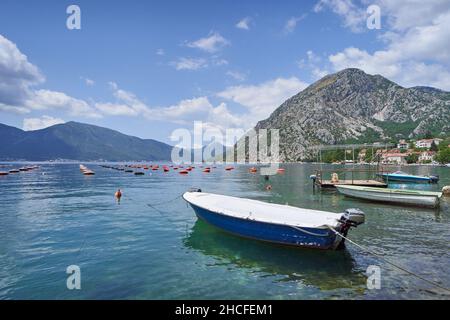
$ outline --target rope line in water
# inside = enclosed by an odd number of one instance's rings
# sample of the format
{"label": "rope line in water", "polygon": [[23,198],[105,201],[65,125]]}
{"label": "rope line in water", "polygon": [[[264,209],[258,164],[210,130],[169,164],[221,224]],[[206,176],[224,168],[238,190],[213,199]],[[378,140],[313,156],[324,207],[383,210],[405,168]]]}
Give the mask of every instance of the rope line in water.
{"label": "rope line in water", "polygon": [[170,223],[175,224],[176,222],[169,218],[168,214],[167,216],[168,211],[163,211],[157,208],[156,206],[165,205],[173,202],[179,199],[180,198],[182,198],[182,194],[181,194],[176,197],[172,199],[162,202],[154,204],[152,204],[148,203],[147,206],[159,213],[162,217],[166,218]]}
{"label": "rope line in water", "polygon": [[368,248],[358,244],[340,233],[330,226],[327,227],[334,232],[337,235],[341,237],[352,244],[365,251],[379,258],[387,263],[392,266],[425,282],[448,292],[450,292],[450,289],[443,286],[433,281],[423,277],[403,267],[392,262],[384,257],[380,254]]}
{"label": "rope line in water", "polygon": [[155,206],[159,206],[165,204],[167,204],[173,202],[179,198],[183,197],[182,196],[182,194],[179,195],[174,198],[173,199],[164,201],[159,203],[147,204],[147,205],[151,207]]}

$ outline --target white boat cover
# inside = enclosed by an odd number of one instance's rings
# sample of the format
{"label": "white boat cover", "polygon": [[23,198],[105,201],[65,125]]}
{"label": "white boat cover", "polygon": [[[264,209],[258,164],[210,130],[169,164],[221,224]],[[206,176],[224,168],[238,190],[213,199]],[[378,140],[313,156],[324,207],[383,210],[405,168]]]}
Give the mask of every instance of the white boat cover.
{"label": "white boat cover", "polygon": [[186,201],[204,209],[217,213],[233,217],[240,218],[269,223],[309,228],[327,228],[327,226],[336,227],[340,224],[338,221],[341,217],[343,213],[337,213],[307,209],[283,205],[268,203],[260,201],[242,198],[214,194],[199,192],[187,192],[182,196]]}

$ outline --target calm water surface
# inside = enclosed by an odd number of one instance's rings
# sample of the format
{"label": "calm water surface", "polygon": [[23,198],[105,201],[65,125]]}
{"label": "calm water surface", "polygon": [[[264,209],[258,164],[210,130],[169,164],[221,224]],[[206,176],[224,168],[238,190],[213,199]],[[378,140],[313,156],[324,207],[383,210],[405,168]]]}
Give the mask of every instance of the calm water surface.
{"label": "calm water surface", "polygon": [[[0,299],[398,299],[450,299],[448,294],[397,270],[350,244],[342,252],[289,248],[238,238],[222,232],[196,219],[193,212],[179,196],[191,186],[201,187],[204,191],[251,198],[276,203],[338,212],[350,207],[359,207],[366,212],[366,223],[348,234],[353,240],[381,253],[387,258],[429,279],[450,288],[450,200],[444,201],[438,210],[411,208],[364,202],[346,198],[334,192],[313,192],[309,176],[319,166],[310,164],[285,164],[286,174],[271,177],[272,191],[265,191],[265,181],[260,175],[249,174],[247,165],[230,172],[219,166],[207,175],[196,169],[186,177],[175,172],[147,171],[144,177],[87,164],[96,172],[96,176],[82,176],[76,164],[42,164],[40,170],[0,177]],[[450,185],[450,168],[418,166],[402,168],[410,173],[437,174],[441,177],[440,185],[393,185],[399,188],[420,188],[426,190],[439,190],[445,185]],[[381,290],[367,290],[365,271],[369,265],[381,266]],[[81,290],[67,290],[66,285],[66,267],[77,264],[81,269]],[[119,206],[115,201],[114,191],[119,187],[125,193]]]}

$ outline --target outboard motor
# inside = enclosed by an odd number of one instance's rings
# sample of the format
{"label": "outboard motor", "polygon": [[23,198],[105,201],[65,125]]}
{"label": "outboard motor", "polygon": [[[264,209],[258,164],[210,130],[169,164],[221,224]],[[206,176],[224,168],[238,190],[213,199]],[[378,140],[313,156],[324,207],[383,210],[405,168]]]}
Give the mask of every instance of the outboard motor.
{"label": "outboard motor", "polygon": [[431,175],[430,177],[429,175],[430,181],[430,183],[438,183],[439,179],[439,176],[437,175]]}
{"label": "outboard motor", "polygon": [[365,215],[363,211],[357,208],[350,208],[345,210],[340,220],[342,223],[347,224],[352,227],[356,227],[361,224],[365,223]]}
{"label": "outboard motor", "polygon": [[[347,236],[348,232],[351,227],[356,227],[361,224],[365,223],[365,215],[363,211],[357,208],[348,208],[350,209],[346,209],[339,220],[342,224],[340,229],[339,232],[345,237]],[[345,239],[342,239],[339,243],[337,249],[343,249],[345,246]]]}

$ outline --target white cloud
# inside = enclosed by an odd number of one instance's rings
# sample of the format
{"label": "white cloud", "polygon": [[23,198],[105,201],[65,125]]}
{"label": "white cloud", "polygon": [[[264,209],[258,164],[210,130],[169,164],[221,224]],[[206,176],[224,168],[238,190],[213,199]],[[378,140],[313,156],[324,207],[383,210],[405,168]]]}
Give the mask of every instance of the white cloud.
{"label": "white cloud", "polygon": [[178,61],[173,61],[169,64],[172,66],[177,70],[196,70],[207,67],[208,65],[207,61],[205,59],[201,58],[189,58],[182,57],[177,60]]}
{"label": "white cloud", "polygon": [[215,56],[213,56],[211,61],[213,65],[218,66],[222,66],[227,65],[229,64],[228,60]]}
{"label": "white cloud", "polygon": [[213,108],[207,97],[197,97],[199,98],[186,99],[181,101],[177,104],[166,107],[157,108],[153,111],[155,118],[162,120],[174,120],[178,122],[181,121],[200,119],[204,118],[207,113]]}
{"label": "white cloud", "polygon": [[306,59],[303,58],[297,61],[297,65],[300,69],[307,70],[311,73],[313,79],[317,80],[325,76],[329,73],[329,72],[330,71],[323,67],[323,64],[322,57],[319,56],[311,50],[306,51]]}
{"label": "white cloud", "polygon": [[195,41],[191,42],[187,42],[187,46],[191,48],[196,48],[210,53],[214,53],[217,52],[224,47],[230,45],[230,42],[219,34],[220,33],[215,32],[211,32],[207,37],[199,39]]}
{"label": "white cloud", "polygon": [[114,82],[110,82],[109,85],[113,91],[113,95],[117,100],[113,103],[96,103],[95,108],[103,114],[114,116],[141,116],[152,121],[164,121],[176,123],[182,125],[191,125],[193,121],[202,121],[221,128],[241,126],[246,123],[241,117],[232,114],[227,108],[226,104],[222,103],[215,107],[206,96],[192,98],[182,100],[175,104],[161,107],[151,107],[143,102],[134,94],[128,91],[122,89]]}
{"label": "white cloud", "polygon": [[388,31],[383,38],[387,43],[385,48],[372,53],[355,47],[350,47],[329,56],[329,60],[334,70],[339,70],[349,67],[358,67],[371,74],[380,74],[406,86],[426,85],[433,86],[446,90],[450,90],[450,74],[449,70],[450,64],[450,38],[447,31],[450,24],[450,6],[447,11],[438,13],[433,19],[429,19],[429,24],[411,28],[401,31]]}
{"label": "white cloud", "polygon": [[37,110],[56,109],[69,110],[70,115],[74,116],[91,117],[91,118],[100,117],[100,116],[86,101],[74,98],[62,92],[40,89],[42,90],[36,90],[32,95],[29,100],[25,101],[25,106],[31,109]]}
{"label": "white cloud", "polygon": [[350,0],[321,0],[314,6],[314,11],[317,13],[325,9],[326,8],[331,10],[335,13],[342,17],[344,21],[344,26],[348,28],[354,32],[359,32],[363,31],[366,25],[366,21],[367,17],[366,8],[363,8],[356,5]]}
{"label": "white cloud", "polygon": [[102,113],[107,115],[118,116],[124,115],[125,116],[134,116],[138,115],[137,111],[135,110],[131,107],[124,104],[108,103],[95,103],[95,108],[99,110]]}
{"label": "white cloud", "polygon": [[141,115],[147,117],[151,114],[151,109],[134,94],[133,93],[119,88],[116,82],[109,82],[109,85],[113,93],[113,95],[116,99],[116,102],[100,102],[94,104],[95,108],[102,113],[107,115],[118,116],[137,116]]}
{"label": "white cloud", "polygon": [[[432,86],[446,90],[450,90],[450,38],[448,34],[448,27],[450,23],[450,2],[441,0],[422,1],[410,0],[389,1],[379,0],[373,3],[380,6],[384,26],[383,33],[379,37],[384,47],[372,52],[356,47],[348,47],[341,51],[330,55],[328,59],[330,71],[337,71],[344,68],[353,67],[359,68],[371,74],[380,74],[406,87],[421,85]],[[327,6],[345,19],[345,25],[353,31],[364,25],[359,19],[366,16],[360,12],[366,8],[358,7],[349,0],[321,0],[316,7],[317,12]]]}
{"label": "white cloud", "polygon": [[20,52],[20,51],[15,44],[0,34],[0,105],[7,106],[11,109],[15,107],[22,107],[23,102],[29,97],[32,92],[32,87],[45,81],[44,77],[40,72],[37,67],[29,62],[27,56]]}
{"label": "white cloud", "polygon": [[10,112],[22,114],[28,113],[32,110],[41,110],[53,108],[67,110],[72,115],[77,116],[94,117],[99,116],[88,103],[82,100],[71,97],[64,93],[42,89],[36,90],[35,86],[44,83],[45,79],[37,67],[29,62],[27,56],[22,53],[13,42],[0,35],[0,110],[6,112]]}
{"label": "white cloud", "polygon": [[13,106],[7,105],[0,103],[0,111],[9,112],[7,113],[25,114],[30,112],[30,110],[29,109],[22,107]]}
{"label": "white cloud", "polygon": [[307,84],[295,77],[289,78],[279,78],[257,85],[248,85],[232,86],[217,94],[220,97],[237,103],[247,108],[248,111],[254,122],[267,118],[270,114],[286,100],[297,93],[306,88]]}
{"label": "white cloud", "polygon": [[298,23],[306,17],[305,13],[304,15],[297,17],[292,17],[286,21],[284,28],[284,32],[287,33],[292,33],[295,29]]}
{"label": "white cloud", "polygon": [[91,79],[87,78],[84,78],[85,84],[88,86],[93,86],[95,83],[95,81]]}
{"label": "white cloud", "polygon": [[236,71],[230,71],[232,70],[228,71],[227,70],[226,75],[227,75],[238,81],[245,81],[246,79],[246,75],[243,73]]}
{"label": "white cloud", "polygon": [[429,0],[425,1],[415,0],[398,0],[394,1],[386,0],[378,0],[373,2],[380,6],[382,10],[381,12],[383,16],[387,18],[390,25],[394,30],[399,31],[406,30],[413,28],[430,25],[437,16],[448,11],[450,7],[450,2],[447,0]]}
{"label": "white cloud", "polygon": [[156,52],[156,54],[160,56],[164,56],[165,55],[165,51],[164,50],[160,48],[160,50],[159,48]]}
{"label": "white cloud", "polygon": [[236,28],[245,30],[249,30],[250,29],[250,25],[251,19],[250,17],[246,17],[242,19],[236,24]]}
{"label": "white cloud", "polygon": [[25,118],[23,121],[23,130],[29,131],[33,130],[37,130],[49,127],[54,125],[59,124],[65,123],[65,121],[61,119],[52,117],[47,115],[45,115],[40,118]]}
{"label": "white cloud", "polygon": [[80,79],[84,81],[84,83],[88,86],[93,86],[95,83],[95,81],[89,78],[81,76]]}

